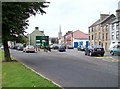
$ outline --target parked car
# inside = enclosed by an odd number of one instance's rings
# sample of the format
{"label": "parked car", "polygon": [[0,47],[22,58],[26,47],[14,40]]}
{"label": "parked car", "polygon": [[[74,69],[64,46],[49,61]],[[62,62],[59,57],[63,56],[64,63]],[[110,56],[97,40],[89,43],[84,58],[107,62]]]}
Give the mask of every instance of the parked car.
{"label": "parked car", "polygon": [[23,48],[23,46],[19,46],[18,45],[17,50],[23,51],[24,46]]}
{"label": "parked car", "polygon": [[91,56],[96,55],[100,54],[98,55],[104,56],[105,50],[104,52],[104,48],[98,45],[91,45],[93,46],[88,46],[85,50],[85,55],[90,55]]}
{"label": "parked car", "polygon": [[77,49],[79,50],[77,51],[85,51],[85,49],[86,47],[82,45],[79,45]]}
{"label": "parked car", "polygon": [[120,44],[118,44],[114,46],[110,49],[110,54],[113,55],[120,55]]}
{"label": "parked car", "polygon": [[23,52],[35,52],[35,49],[33,45],[30,45],[26,46],[24,49],[23,47]]}
{"label": "parked car", "polygon": [[60,48],[59,47],[59,44],[54,44],[50,45],[50,48],[55,50],[56,49]]}
{"label": "parked car", "polygon": [[61,45],[60,47],[59,45],[58,51],[61,52],[65,52],[66,50],[65,46]]}
{"label": "parked car", "polygon": [[10,48],[12,49],[16,49],[20,46],[16,45],[12,47]]}
{"label": "parked car", "polygon": [[68,45],[67,48],[69,49],[73,49],[75,48],[71,45]]}

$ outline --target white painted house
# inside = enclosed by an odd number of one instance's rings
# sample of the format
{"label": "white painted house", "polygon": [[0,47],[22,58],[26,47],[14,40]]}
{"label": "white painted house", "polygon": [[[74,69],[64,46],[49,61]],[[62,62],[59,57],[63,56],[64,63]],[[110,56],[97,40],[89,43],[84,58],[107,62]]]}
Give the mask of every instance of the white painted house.
{"label": "white painted house", "polygon": [[111,23],[110,28],[110,45],[109,49],[116,44],[120,44],[120,10],[119,6],[120,2],[118,4],[118,9],[116,11],[116,19]]}

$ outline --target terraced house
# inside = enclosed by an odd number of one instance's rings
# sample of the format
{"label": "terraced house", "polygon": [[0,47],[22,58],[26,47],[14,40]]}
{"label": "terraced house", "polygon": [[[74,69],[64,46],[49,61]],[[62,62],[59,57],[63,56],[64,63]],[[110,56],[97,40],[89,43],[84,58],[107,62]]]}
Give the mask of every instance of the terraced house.
{"label": "terraced house", "polygon": [[119,44],[120,42],[120,1],[118,4],[118,9],[116,11],[116,19],[111,23],[110,28],[110,48],[116,44]]}
{"label": "terraced house", "polygon": [[100,14],[100,19],[99,19],[89,27],[89,45],[102,45],[100,46],[104,47],[105,50],[108,50],[110,45],[110,27],[111,21],[112,23],[115,19],[115,15],[114,14],[108,15],[110,14]]}

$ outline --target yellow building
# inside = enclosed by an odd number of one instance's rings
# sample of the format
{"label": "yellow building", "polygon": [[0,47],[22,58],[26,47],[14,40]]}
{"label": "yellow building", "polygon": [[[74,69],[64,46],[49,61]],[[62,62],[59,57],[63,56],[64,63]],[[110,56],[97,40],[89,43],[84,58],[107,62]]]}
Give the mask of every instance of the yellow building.
{"label": "yellow building", "polygon": [[105,50],[108,50],[110,43],[110,26],[111,22],[115,19],[115,15],[111,14],[112,15],[106,14],[100,14],[100,19],[99,19],[89,27],[89,45],[102,45],[100,46],[104,47]]}

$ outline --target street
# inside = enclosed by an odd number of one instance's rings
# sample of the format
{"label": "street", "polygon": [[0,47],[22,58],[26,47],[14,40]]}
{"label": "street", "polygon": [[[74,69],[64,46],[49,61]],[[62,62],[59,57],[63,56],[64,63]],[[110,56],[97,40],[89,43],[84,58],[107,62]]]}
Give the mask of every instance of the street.
{"label": "street", "polygon": [[84,55],[84,51],[77,51],[77,49],[67,49],[67,51],[65,52],[59,52],[56,50],[52,50],[52,52],[47,52],[47,53],[42,51],[35,53],[25,53],[21,51],[14,50],[10,50],[12,56],[16,58],[16,59],[29,67],[30,67],[39,73],[50,79],[63,87],[118,87],[118,57],[116,56],[112,56],[106,53],[104,57],[96,57],[94,56],[92,57]]}

